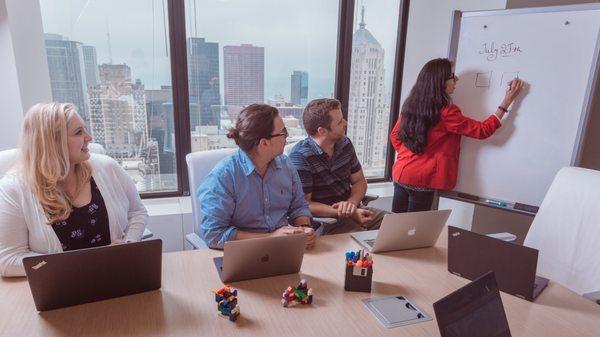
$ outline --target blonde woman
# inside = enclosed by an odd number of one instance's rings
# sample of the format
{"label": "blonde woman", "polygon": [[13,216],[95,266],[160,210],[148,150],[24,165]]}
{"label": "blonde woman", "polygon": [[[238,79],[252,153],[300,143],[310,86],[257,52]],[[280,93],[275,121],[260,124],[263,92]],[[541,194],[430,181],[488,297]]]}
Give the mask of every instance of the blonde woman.
{"label": "blonde woman", "polygon": [[24,276],[22,259],[27,256],[87,248],[140,240],[146,225],[147,212],[131,179],[115,160],[106,156],[89,153],[88,147],[91,137],[85,129],[83,121],[72,104],[47,103],[34,105],[26,114],[21,135],[21,156],[17,167],[0,180],[0,275],[5,276]]}

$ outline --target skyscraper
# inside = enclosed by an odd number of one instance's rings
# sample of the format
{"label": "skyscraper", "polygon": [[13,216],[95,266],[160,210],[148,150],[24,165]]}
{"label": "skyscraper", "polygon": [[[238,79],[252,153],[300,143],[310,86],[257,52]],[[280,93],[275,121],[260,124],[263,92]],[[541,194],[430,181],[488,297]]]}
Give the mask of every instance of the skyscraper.
{"label": "skyscraper", "polygon": [[148,119],[148,127],[149,137],[157,141],[159,162],[159,171],[161,175],[166,174],[173,174],[176,172],[175,151],[175,147],[173,143],[174,135],[174,121],[172,97],[172,86],[161,86],[160,89],[145,89],[146,103],[146,108]]}
{"label": "skyscraper", "polygon": [[385,164],[385,153],[387,141],[389,110],[386,102],[384,56],[384,50],[379,43],[365,27],[363,6],[360,27],[353,35],[353,44],[348,115],[348,126],[347,135],[353,142],[358,157],[368,175],[382,175]]}
{"label": "skyscraper", "polygon": [[298,105],[306,105],[308,101],[308,73],[303,71],[293,71],[293,74],[291,76],[291,103]]}
{"label": "skyscraper", "polygon": [[264,103],[264,48],[252,46],[251,44],[243,44],[239,46],[224,46],[223,50],[224,66],[224,89],[225,105],[232,105],[245,106],[254,103]]}
{"label": "skyscraper", "polygon": [[98,82],[98,67],[96,49],[94,46],[82,45],[81,47],[83,59],[84,69],[86,81],[86,88],[91,85],[96,85]]}
{"label": "skyscraper", "polygon": [[204,38],[198,38],[192,37],[188,39],[187,48],[190,107],[197,107],[200,111],[191,111],[190,116],[190,125],[192,130],[199,125],[220,125],[219,107],[221,103],[219,79],[219,58],[218,43],[210,42],[206,42]]}
{"label": "skyscraper", "polygon": [[62,36],[57,34],[45,34],[45,44],[51,84],[52,98],[54,101],[72,103],[76,105],[79,113],[86,123],[88,121],[87,104],[86,75],[84,69],[84,60],[80,42],[72,41],[66,39]]}
{"label": "skyscraper", "polygon": [[122,159],[138,157],[147,150],[148,142],[148,137],[146,103],[144,88],[143,84],[138,79],[134,84],[131,79],[131,68],[125,64],[116,65],[110,64],[101,64],[99,68],[99,83],[89,88],[90,125],[92,136],[96,141],[104,146],[108,154],[117,159]]}

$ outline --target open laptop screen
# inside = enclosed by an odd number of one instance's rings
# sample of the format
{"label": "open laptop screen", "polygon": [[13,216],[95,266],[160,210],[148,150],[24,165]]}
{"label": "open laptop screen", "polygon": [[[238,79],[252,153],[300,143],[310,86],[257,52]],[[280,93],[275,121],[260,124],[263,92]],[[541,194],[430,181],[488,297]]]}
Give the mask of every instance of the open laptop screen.
{"label": "open laptop screen", "polygon": [[489,272],[484,275],[433,304],[434,310],[440,331],[441,337],[510,337],[511,335],[499,292],[495,277],[493,272]]}

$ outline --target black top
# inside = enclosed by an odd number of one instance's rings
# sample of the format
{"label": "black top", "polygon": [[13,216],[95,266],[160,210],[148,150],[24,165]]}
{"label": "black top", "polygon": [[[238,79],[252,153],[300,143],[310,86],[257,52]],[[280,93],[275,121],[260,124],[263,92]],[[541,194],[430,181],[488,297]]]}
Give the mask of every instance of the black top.
{"label": "black top", "polygon": [[63,251],[67,251],[108,245],[111,243],[108,214],[106,208],[103,198],[93,178],[90,179],[92,197],[90,203],[81,207],[73,207],[71,214],[66,220],[53,223],[52,226],[62,245]]}

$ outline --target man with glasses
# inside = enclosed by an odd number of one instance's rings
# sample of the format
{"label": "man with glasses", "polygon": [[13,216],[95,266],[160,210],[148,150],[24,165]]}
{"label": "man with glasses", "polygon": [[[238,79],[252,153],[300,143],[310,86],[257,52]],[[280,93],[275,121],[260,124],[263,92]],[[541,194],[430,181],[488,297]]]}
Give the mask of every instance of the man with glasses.
{"label": "man with glasses", "polygon": [[364,230],[378,229],[386,212],[380,209],[363,207],[361,202],[365,195],[367,188],[367,183],[360,164],[351,141],[345,134],[347,123],[342,114],[340,101],[324,98],[311,101],[305,108],[303,115],[303,124],[308,134],[307,138],[297,143],[289,155],[301,178],[304,193],[313,216],[320,217],[333,217],[339,220],[333,224],[327,224],[319,231],[323,234],[333,234]]}
{"label": "man with glasses", "polygon": [[210,248],[223,248],[226,241],[269,236],[276,236],[303,233],[308,235],[307,248],[311,248],[315,242],[315,233],[311,227],[311,216],[298,174],[288,157],[282,155],[288,133],[276,108],[265,104],[253,104],[240,111],[235,127],[229,130],[228,138],[234,139],[239,148],[236,153],[218,163],[198,188],[197,193],[202,220],[200,225],[202,238]]}

